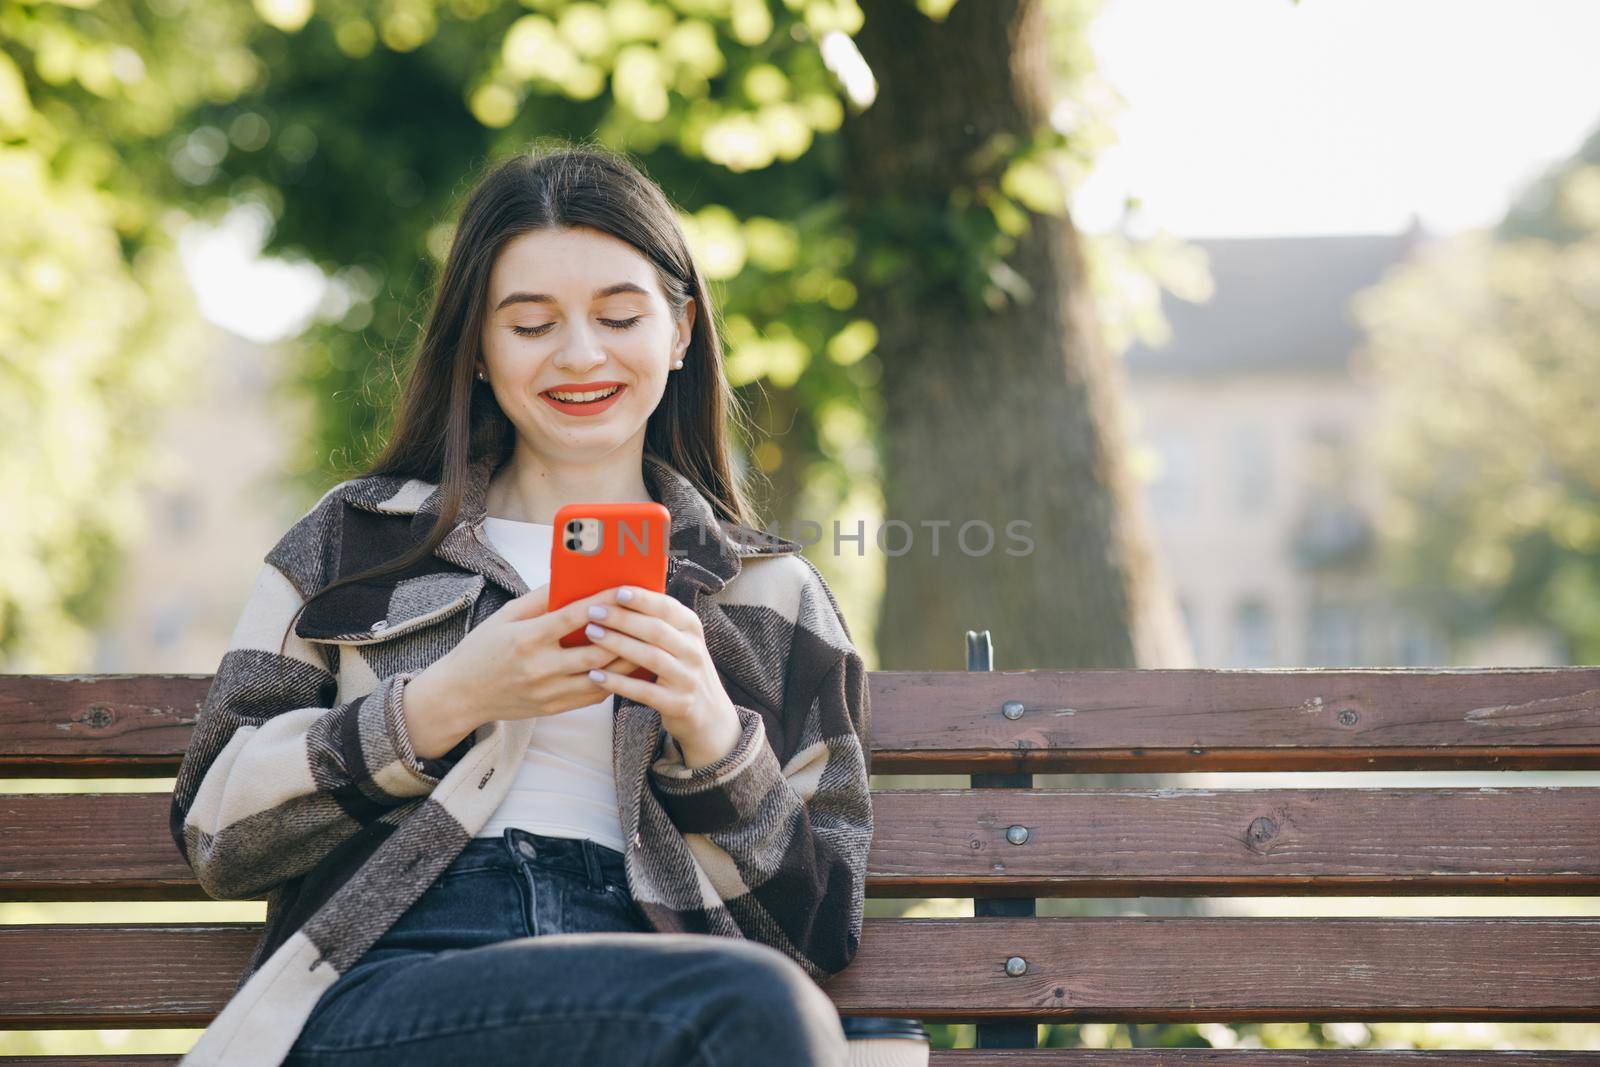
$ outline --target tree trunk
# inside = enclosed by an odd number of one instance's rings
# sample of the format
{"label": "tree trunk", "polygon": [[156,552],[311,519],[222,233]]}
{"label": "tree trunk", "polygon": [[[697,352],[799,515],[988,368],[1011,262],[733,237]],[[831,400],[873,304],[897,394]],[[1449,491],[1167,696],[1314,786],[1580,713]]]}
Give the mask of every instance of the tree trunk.
{"label": "tree trunk", "polygon": [[[975,312],[954,287],[936,289],[942,296],[908,300],[900,278],[886,286],[862,285],[862,309],[878,326],[888,424],[883,429],[886,521],[906,524],[886,529],[881,549],[869,527],[865,551],[886,553],[886,590],[875,642],[882,669],[963,669],[967,629],[993,630],[997,668],[1172,666],[1189,662],[1188,644],[1148,533],[1142,498],[1127,466],[1121,366],[1105,349],[1090,292],[1079,237],[1068,216],[1037,215],[1008,263],[1034,291],[1031,302]],[[857,224],[891,196],[941,210],[966,179],[963,161],[998,132],[1025,139],[1047,123],[1051,97],[1044,0],[965,0],[941,23],[924,16],[907,0],[860,0],[866,23],[855,39],[878,83],[875,101],[844,124],[846,197]],[[1014,537],[1007,524],[1027,523]],[[831,532],[819,549],[832,550]]]}

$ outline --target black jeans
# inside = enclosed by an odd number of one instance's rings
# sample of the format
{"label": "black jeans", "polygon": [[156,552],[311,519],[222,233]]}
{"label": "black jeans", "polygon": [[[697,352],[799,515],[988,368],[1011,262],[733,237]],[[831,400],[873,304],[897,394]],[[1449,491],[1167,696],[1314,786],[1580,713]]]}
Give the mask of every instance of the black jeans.
{"label": "black jeans", "polygon": [[585,1067],[800,1067],[844,1065],[848,1056],[845,1035],[833,1003],[793,960],[758,941],[702,934],[666,934],[653,931],[628,892],[622,854],[588,840],[551,837],[512,828],[499,838],[475,839],[374,946],[320,998],[285,1062],[288,1067],[400,1067],[461,1063],[479,1067],[570,1064]]}

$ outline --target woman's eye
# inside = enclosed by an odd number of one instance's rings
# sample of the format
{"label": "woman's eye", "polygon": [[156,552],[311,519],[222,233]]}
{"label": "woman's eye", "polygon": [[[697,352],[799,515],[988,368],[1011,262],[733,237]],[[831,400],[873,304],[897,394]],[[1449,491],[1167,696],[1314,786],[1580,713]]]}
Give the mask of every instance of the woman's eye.
{"label": "woman's eye", "polygon": [[[604,319],[598,320],[611,328],[621,331],[633,328],[641,320],[643,316],[636,316],[626,320],[610,320]],[[512,325],[511,329],[514,333],[524,336],[538,336],[543,334],[552,324],[547,323],[537,327],[525,327]]]}

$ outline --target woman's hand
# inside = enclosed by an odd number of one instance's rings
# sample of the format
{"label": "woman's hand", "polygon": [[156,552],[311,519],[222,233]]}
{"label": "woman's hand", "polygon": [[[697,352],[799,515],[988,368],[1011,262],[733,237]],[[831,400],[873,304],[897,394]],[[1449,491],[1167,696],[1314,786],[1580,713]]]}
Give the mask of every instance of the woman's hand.
{"label": "woman's hand", "polygon": [[589,606],[615,594],[607,589],[549,612],[547,584],[511,600],[467,633],[460,642],[405,685],[401,703],[413,750],[420,758],[440,758],[485,721],[549,716],[603,701],[610,691],[595,684],[585,673],[594,667],[631,672],[637,664],[598,644],[563,648],[559,638],[584,626]]}
{"label": "woman's hand", "polygon": [[681,750],[686,767],[708,766],[732,752],[742,733],[741,721],[720,680],[706,645],[699,617],[692,610],[670,596],[630,585],[603,592],[595,609],[589,609],[588,637],[598,646],[655,673],[657,679],[650,683],[607,668],[591,670],[589,677],[603,689],[657,709],[663,725]]}

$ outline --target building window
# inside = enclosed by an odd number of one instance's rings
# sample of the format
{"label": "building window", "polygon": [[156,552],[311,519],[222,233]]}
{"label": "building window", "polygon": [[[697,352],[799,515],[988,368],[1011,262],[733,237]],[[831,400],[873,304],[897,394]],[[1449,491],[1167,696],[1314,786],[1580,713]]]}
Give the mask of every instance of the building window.
{"label": "building window", "polygon": [[1311,605],[1308,611],[1307,630],[1306,665],[1313,667],[1348,667],[1360,665],[1360,613],[1354,605],[1334,602],[1319,602]]}
{"label": "building window", "polygon": [[95,649],[92,670],[97,673],[123,672],[124,668],[125,645],[122,635],[113,628],[98,630],[95,635]]}
{"label": "building window", "polygon": [[1201,637],[1197,620],[1196,611],[1191,600],[1188,596],[1179,596],[1178,605],[1196,663],[1204,662],[1201,648]]}
{"label": "building window", "polygon": [[180,492],[169,495],[167,511],[168,529],[172,534],[181,536],[193,530],[196,522],[197,508],[194,493]]}
{"label": "building window", "polygon": [[1183,515],[1192,512],[1196,495],[1196,475],[1193,450],[1187,435],[1176,431],[1168,430],[1154,434],[1153,443],[1158,457],[1159,469],[1150,491],[1155,510],[1162,515]]}
{"label": "building window", "polygon": [[1414,613],[1402,611],[1396,615],[1395,624],[1394,666],[1447,666],[1450,662],[1448,643],[1437,627]]}
{"label": "building window", "polygon": [[1256,513],[1264,509],[1270,500],[1271,490],[1269,438],[1262,426],[1255,424],[1244,424],[1235,427],[1230,433],[1229,460],[1232,504],[1241,513]]}
{"label": "building window", "polygon": [[1257,598],[1246,598],[1235,606],[1232,621],[1230,667],[1274,667],[1275,656],[1272,613],[1265,602]]}
{"label": "building window", "polygon": [[185,604],[176,601],[169,604],[158,613],[152,623],[151,636],[155,648],[165,651],[174,648],[181,640],[191,612]]}
{"label": "building window", "polygon": [[1330,422],[1322,422],[1311,427],[1308,436],[1305,479],[1314,490],[1323,491],[1343,487],[1348,484],[1351,471],[1351,453],[1349,436],[1343,426]]}

